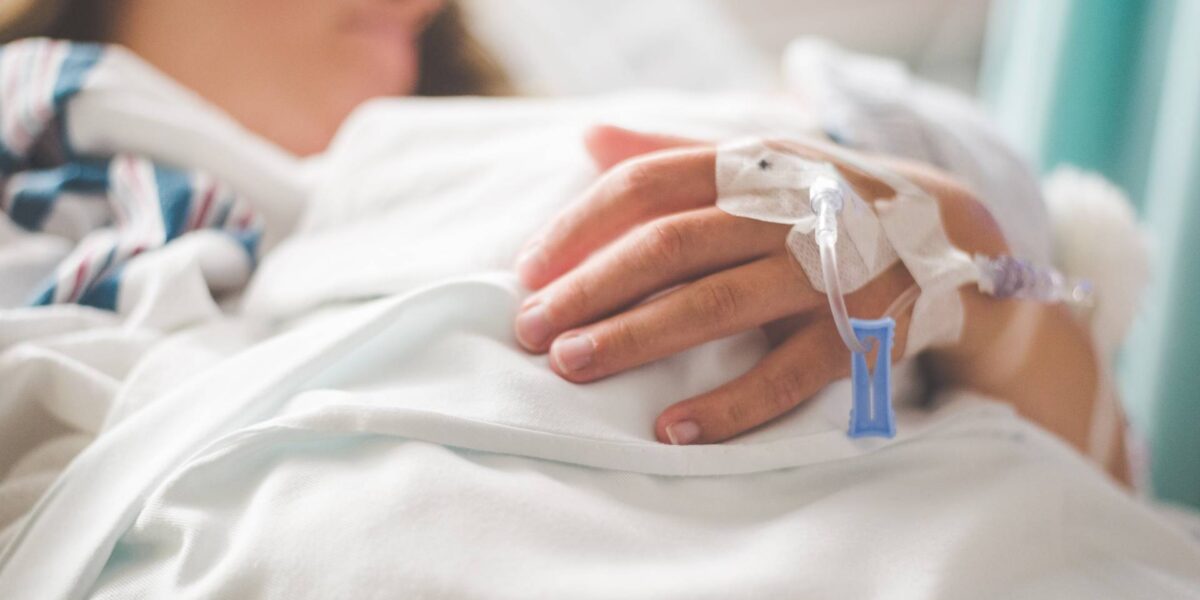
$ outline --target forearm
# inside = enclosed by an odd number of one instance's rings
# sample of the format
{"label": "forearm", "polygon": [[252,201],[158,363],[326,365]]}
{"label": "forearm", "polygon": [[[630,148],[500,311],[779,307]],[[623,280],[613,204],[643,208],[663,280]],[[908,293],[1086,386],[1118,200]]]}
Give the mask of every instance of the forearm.
{"label": "forearm", "polygon": [[[963,338],[956,347],[934,353],[932,364],[939,381],[952,385],[961,385],[1011,403],[1021,415],[1057,435],[1082,452],[1088,453],[1094,415],[1101,395],[1103,372],[1088,330],[1065,306],[1011,300],[1001,301],[986,297],[972,289],[962,292],[966,315]],[[1104,460],[1104,466],[1116,479],[1128,483],[1121,433],[1123,425],[1118,418],[1115,431],[1099,433],[1114,436],[1116,443]]]}
{"label": "forearm", "polygon": [[[964,287],[960,292],[964,308],[963,338],[953,347],[931,352],[932,366],[940,383],[967,387],[1012,403],[1022,416],[1044,427],[1083,452],[1088,452],[1093,418],[1106,376],[1086,325],[1072,315],[1066,306],[1015,300],[999,300],[986,296],[973,287]],[[969,253],[998,256],[1012,253],[1000,230],[985,208],[954,180],[921,164],[901,163],[894,167],[941,199],[941,215],[951,243]],[[1104,467],[1119,480],[1129,482],[1122,443],[1124,423],[1118,418],[1113,431],[1098,433],[1117,440],[1104,459]]]}

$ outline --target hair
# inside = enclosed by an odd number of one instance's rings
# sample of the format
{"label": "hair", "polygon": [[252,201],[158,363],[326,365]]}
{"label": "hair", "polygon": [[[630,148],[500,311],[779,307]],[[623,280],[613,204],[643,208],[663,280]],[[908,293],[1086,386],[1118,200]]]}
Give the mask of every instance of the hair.
{"label": "hair", "polygon": [[[440,12],[422,36],[418,81],[415,93],[420,96],[486,95],[505,95],[513,93],[510,83],[503,71],[484,48],[470,33],[460,8],[451,2]],[[82,42],[107,42],[111,40],[112,20],[117,0],[0,0],[0,44],[24,37],[46,37]]]}

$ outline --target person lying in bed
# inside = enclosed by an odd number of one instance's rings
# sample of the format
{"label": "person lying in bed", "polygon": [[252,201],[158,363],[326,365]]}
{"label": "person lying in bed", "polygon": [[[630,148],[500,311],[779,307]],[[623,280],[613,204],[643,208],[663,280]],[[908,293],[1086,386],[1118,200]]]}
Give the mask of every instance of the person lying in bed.
{"label": "person lying in bed", "polygon": [[[848,352],[840,343],[823,297],[806,281],[784,244],[789,227],[734,217],[716,208],[715,140],[688,140],[600,125],[583,141],[603,173],[595,184],[531,241],[514,268],[531,291],[514,322],[516,337],[529,352],[549,354],[551,367],[566,380],[585,384],[741,331],[762,327],[774,348],[753,370],[717,388],[666,409],[653,426],[663,444],[719,443],[786,414],[832,381],[848,376]],[[112,0],[38,3],[27,16],[24,33],[122,45],[236,119],[243,126],[298,157],[323,152],[350,111],[367,99],[392,95],[492,94],[505,90],[504,79],[468,37],[457,9],[439,0],[368,1]],[[1101,390],[1102,373],[1088,330],[1063,307],[994,300],[964,286],[965,325],[958,343],[928,351],[927,364],[938,385],[969,387],[1010,402],[1025,416],[1083,451],[1088,447],[1093,406]],[[1009,245],[998,225],[968,186],[938,166],[897,156],[869,155],[867,159],[896,172],[937,197],[949,239],[966,253],[1009,254]],[[852,314],[879,314],[914,282],[899,262],[846,300]],[[884,183],[841,163],[843,173],[865,199],[881,198],[890,192]],[[1127,476],[1119,442],[1103,459],[1110,473],[1124,480]],[[894,357],[904,356],[908,314],[900,316]],[[997,376],[997,357],[1015,355],[1015,359]]]}

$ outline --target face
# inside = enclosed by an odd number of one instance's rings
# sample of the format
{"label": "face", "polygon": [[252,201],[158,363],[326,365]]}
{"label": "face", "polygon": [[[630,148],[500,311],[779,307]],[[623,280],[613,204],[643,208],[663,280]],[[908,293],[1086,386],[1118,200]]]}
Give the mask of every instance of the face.
{"label": "face", "polygon": [[356,105],[375,96],[411,94],[418,79],[420,35],[443,6],[443,0],[125,0],[117,15],[114,37],[157,67],[230,113],[246,126],[299,155],[322,151],[343,119]]}

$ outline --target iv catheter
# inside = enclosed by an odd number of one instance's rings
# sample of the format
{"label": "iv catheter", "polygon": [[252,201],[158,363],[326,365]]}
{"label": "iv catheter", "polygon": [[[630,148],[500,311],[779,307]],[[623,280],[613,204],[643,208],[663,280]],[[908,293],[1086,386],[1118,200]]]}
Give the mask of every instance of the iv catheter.
{"label": "iv catheter", "polygon": [[[994,298],[1091,305],[1093,293],[1088,281],[1070,280],[1056,270],[1010,256],[971,256],[952,245],[941,221],[939,201],[913,182],[840,146],[809,139],[800,144],[810,150],[797,152],[783,144],[758,139],[723,144],[717,153],[717,207],[734,216],[792,225],[786,245],[807,276],[812,287],[824,291],[840,341],[850,351],[853,403],[847,435],[892,437],[895,433],[890,376],[896,321],[912,310],[904,350],[916,353],[930,345],[954,343],[959,334],[964,315],[958,294],[961,286],[974,283],[980,292]],[[843,293],[859,289],[899,259],[915,281],[878,319],[868,320],[851,318]],[[869,202],[859,196],[839,170],[848,168],[892,189],[891,197]],[[873,371],[866,359],[875,353]],[[821,154],[825,160],[809,158]]]}
{"label": "iv catheter", "polygon": [[[850,318],[841,289],[837,265],[836,245],[838,236],[837,215],[845,204],[845,190],[842,183],[830,177],[818,176],[809,188],[810,206],[817,219],[814,233],[820,255],[823,281],[834,322],[842,341],[851,352],[851,372],[853,403],[848,434],[852,437],[878,436],[893,437],[895,433],[894,412],[891,400],[890,368],[891,364],[891,348],[894,336],[895,320],[890,314],[882,319],[867,321]],[[874,373],[868,372],[866,355],[874,347],[878,348]],[[897,300],[913,301],[919,289],[910,289]],[[889,312],[898,308],[894,305]],[[864,338],[872,343],[864,343]]]}
{"label": "iv catheter", "polygon": [[[892,405],[890,376],[892,343],[895,329],[895,319],[912,305],[920,294],[920,288],[914,284],[896,299],[881,318],[876,320],[853,319],[849,316],[841,288],[837,264],[838,214],[845,205],[849,191],[844,183],[832,177],[823,175],[815,178],[809,187],[810,207],[816,217],[814,236],[819,249],[822,277],[832,317],[840,337],[851,353],[851,373],[853,404],[848,433],[850,437],[880,436],[892,438],[895,434],[894,409]],[[1009,256],[990,257],[976,254],[973,261],[978,271],[978,287],[981,292],[998,299],[1011,298],[1051,303],[1062,302],[1090,306],[1094,300],[1093,286],[1087,280],[1070,280],[1054,269],[1038,266],[1028,261]],[[874,372],[868,372],[866,354],[878,347]]]}
{"label": "iv catheter", "polygon": [[844,205],[844,193],[841,183],[829,177],[818,177],[809,188],[810,202],[813,211],[817,218],[814,233],[820,254],[823,280],[830,307],[838,333],[847,347],[853,352],[864,353],[869,351],[854,334],[841,289],[837,266],[836,249],[838,230],[836,215]]}

